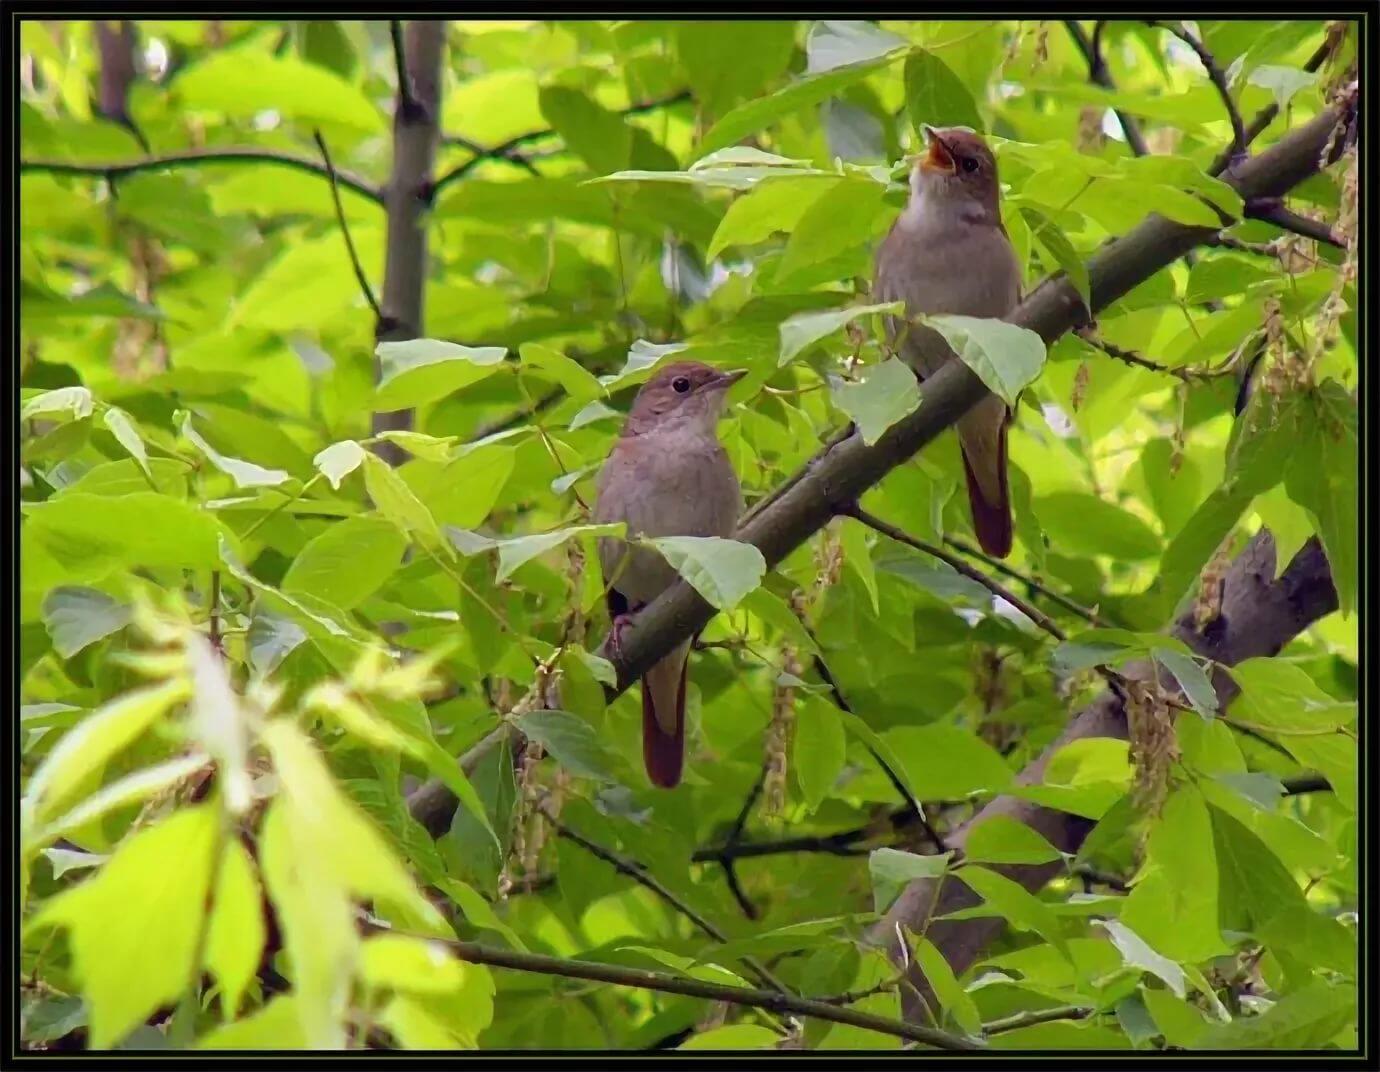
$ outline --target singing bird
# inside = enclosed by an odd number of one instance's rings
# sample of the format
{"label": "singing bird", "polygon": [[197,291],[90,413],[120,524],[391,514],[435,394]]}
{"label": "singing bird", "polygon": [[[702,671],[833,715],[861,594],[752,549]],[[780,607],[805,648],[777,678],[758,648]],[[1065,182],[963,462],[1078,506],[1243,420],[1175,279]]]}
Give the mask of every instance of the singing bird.
{"label": "singing bird", "polygon": [[[716,432],[728,388],[744,376],[744,371],[724,372],[696,362],[679,362],[658,369],[637,394],[619,438],[600,472],[594,516],[595,522],[626,522],[628,535],[731,537],[743,505],[739,483]],[[691,643],[688,639],[648,670],[642,679],[643,755],[648,777],[657,786],[670,789],[680,782],[684,756],[686,671]],[[619,637],[633,615],[677,580],[677,572],[654,550],[603,537],[598,548],[606,581],[613,650],[617,652]]]}
{"label": "singing bird", "polygon": [[[981,136],[961,128],[937,129],[926,126],[927,150],[911,170],[909,203],[879,248],[875,269],[874,296],[879,302],[904,301],[907,315],[948,314],[1003,319],[1018,305],[1022,270],[1001,220],[1000,193],[995,157]],[[1005,557],[1012,547],[1012,522],[1007,479],[1006,445],[1010,411],[999,397],[989,396],[967,412],[957,424],[974,527],[981,547],[992,556]],[[922,380],[955,356],[942,337],[931,328],[888,317],[888,337]]]}

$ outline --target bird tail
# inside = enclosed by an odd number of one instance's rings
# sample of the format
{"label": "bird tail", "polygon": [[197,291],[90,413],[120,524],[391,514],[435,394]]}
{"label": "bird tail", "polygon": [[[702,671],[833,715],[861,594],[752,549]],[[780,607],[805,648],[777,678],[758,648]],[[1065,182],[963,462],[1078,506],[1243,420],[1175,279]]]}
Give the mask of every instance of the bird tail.
{"label": "bird tail", "polygon": [[683,767],[685,723],[684,712],[689,646],[683,645],[646,671],[642,683],[643,738],[644,763],[651,782],[661,788],[674,788],[680,781]]}
{"label": "bird tail", "polygon": [[[1000,421],[992,421],[987,414],[968,414],[960,425],[960,437],[969,500],[974,527],[980,545],[987,554],[1000,558],[1006,557],[1012,548],[1013,526],[1008,485],[1006,450],[1008,420],[1004,405],[996,400],[1003,410]],[[975,415],[982,421],[970,420]]]}

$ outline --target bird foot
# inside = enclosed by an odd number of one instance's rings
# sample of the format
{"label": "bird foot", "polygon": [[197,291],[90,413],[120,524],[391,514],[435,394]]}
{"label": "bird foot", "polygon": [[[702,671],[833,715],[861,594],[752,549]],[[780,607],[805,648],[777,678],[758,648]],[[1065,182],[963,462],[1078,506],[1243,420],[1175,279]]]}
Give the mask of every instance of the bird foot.
{"label": "bird foot", "polygon": [[614,616],[610,624],[610,632],[605,645],[607,652],[617,661],[622,661],[623,654],[622,643],[622,635],[635,619],[636,613],[631,611]]}

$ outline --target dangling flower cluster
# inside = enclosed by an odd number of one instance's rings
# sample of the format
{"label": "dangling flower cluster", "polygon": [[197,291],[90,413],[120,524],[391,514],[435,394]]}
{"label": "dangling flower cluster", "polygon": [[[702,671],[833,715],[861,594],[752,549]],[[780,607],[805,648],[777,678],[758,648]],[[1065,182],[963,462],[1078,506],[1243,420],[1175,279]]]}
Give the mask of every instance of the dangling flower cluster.
{"label": "dangling flower cluster", "polygon": [[1171,710],[1163,691],[1155,681],[1145,682],[1130,679],[1126,681],[1128,732],[1131,760],[1134,770],[1132,800],[1136,807],[1145,814],[1155,816],[1159,814],[1167,796],[1172,765],[1179,757]]}
{"label": "dangling flower cluster", "polygon": [[1080,109],[1077,133],[1077,148],[1081,153],[1098,154],[1105,147],[1107,138],[1103,126],[1104,108],[1088,106]]}
{"label": "dangling flower cluster", "polygon": [[1318,313],[1306,363],[1310,372],[1323,351],[1332,346],[1339,331],[1341,318],[1347,310],[1345,291],[1347,287],[1355,284],[1357,276],[1357,262],[1359,207],[1359,173],[1357,147],[1353,144],[1344,153],[1345,168],[1341,175],[1340,212],[1332,231],[1344,248],[1343,260],[1336,270],[1336,278]]}
{"label": "dangling flower cluster", "polygon": [[[513,838],[511,850],[498,879],[498,895],[505,899],[518,878],[529,876],[536,872],[538,860],[546,839],[546,824],[537,803],[544,793],[539,764],[545,753],[535,740],[526,739],[522,745],[516,769],[517,797],[512,820]],[[531,687],[505,714],[508,721],[535,710],[551,708],[553,695],[558,697],[558,685],[553,658],[538,664]],[[506,678],[500,683],[499,698],[504,699],[511,695]]]}
{"label": "dangling flower cluster", "polygon": [[1228,533],[1202,571],[1198,593],[1193,609],[1193,620],[1196,631],[1201,634],[1211,623],[1220,617],[1225,577],[1230,561],[1230,549],[1233,533]]}

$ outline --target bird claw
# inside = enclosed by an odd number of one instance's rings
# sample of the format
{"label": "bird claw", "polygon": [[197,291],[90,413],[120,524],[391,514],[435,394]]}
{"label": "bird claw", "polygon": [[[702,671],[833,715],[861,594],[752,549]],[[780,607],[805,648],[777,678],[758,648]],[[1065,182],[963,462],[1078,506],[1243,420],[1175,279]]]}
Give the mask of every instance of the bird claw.
{"label": "bird claw", "polygon": [[622,645],[622,636],[625,631],[632,623],[635,617],[633,611],[615,616],[610,623],[610,631],[606,644],[606,649],[615,661],[622,661],[623,652]]}

